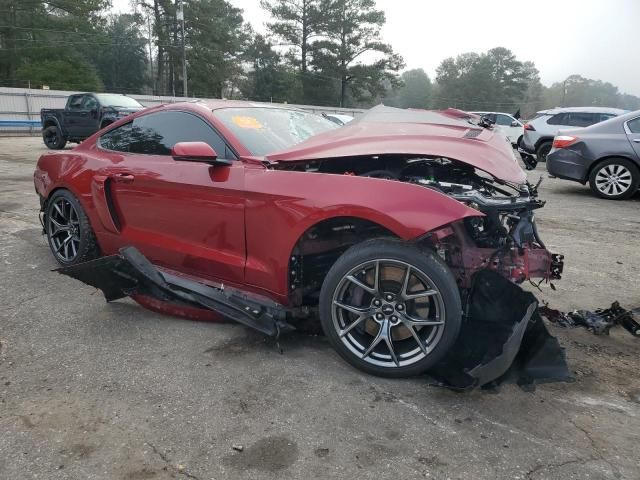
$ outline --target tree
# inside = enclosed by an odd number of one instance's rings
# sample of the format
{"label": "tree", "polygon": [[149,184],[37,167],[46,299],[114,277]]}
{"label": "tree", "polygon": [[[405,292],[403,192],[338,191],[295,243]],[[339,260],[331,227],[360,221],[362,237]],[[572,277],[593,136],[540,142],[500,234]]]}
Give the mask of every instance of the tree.
{"label": "tree", "polygon": [[241,86],[241,90],[244,96],[252,100],[284,102],[297,97],[300,86],[296,72],[282,61],[282,56],[274,50],[273,45],[263,35],[256,35],[245,53],[245,57],[251,68]]}
{"label": "tree", "polygon": [[302,101],[306,101],[309,92],[308,83],[309,58],[310,58],[312,41],[323,33],[327,12],[325,7],[327,3],[322,0],[261,0],[261,6],[276,20],[268,25],[270,32],[282,42],[284,46],[289,47],[289,55],[292,64],[299,68],[302,78]]}
{"label": "tree", "polygon": [[112,92],[120,91],[137,92],[141,93],[147,83],[146,71],[147,67],[146,39],[139,34],[142,23],[141,17],[134,15],[124,14],[111,16],[105,29],[104,36],[108,44],[97,49],[93,49],[93,57],[97,70],[106,90]]}
{"label": "tree", "polygon": [[109,0],[61,0],[56,2],[41,0],[0,0],[0,9],[2,16],[0,31],[0,80],[7,84],[25,87],[30,80],[37,81],[28,76],[37,74],[41,80],[46,73],[42,67],[42,63],[46,62],[62,75],[71,75],[73,80],[58,77],[56,84],[73,88],[79,77],[55,62],[59,60],[78,67],[88,75],[89,84],[91,84],[92,70],[79,49],[86,45],[96,45],[105,41],[100,36],[99,26],[104,22],[100,15],[109,4]]}
{"label": "tree", "polygon": [[[185,23],[187,42],[188,73],[190,89],[193,95],[223,97],[225,89],[235,83],[243,73],[241,62],[243,54],[249,44],[252,33],[250,29],[244,22],[241,10],[232,6],[229,2],[222,0],[191,0],[185,8]],[[176,57],[179,65],[181,59],[181,55]]]}
{"label": "tree", "polygon": [[64,59],[43,59],[36,62],[23,63],[17,70],[15,75],[19,78],[29,79],[30,86],[33,88],[40,88],[45,85],[52,89],[63,90],[88,91],[102,91],[103,85],[95,69],[89,64],[78,59],[70,58]]}
{"label": "tree", "polygon": [[437,70],[437,80],[439,87],[439,97],[437,104],[440,108],[449,106],[471,110],[517,110],[526,96],[528,87],[538,74],[532,64],[525,64],[516,59],[515,55],[506,48],[499,47],[491,50],[484,54],[479,54],[471,52],[462,54],[455,58],[448,58],[442,61]]}
{"label": "tree", "polygon": [[404,72],[401,77],[403,82],[398,88],[394,89],[392,94],[385,99],[385,103],[391,106],[395,106],[401,108],[417,108],[428,109],[431,105],[432,84],[430,79],[423,69],[416,69]]}
{"label": "tree", "polygon": [[[324,0],[322,12],[326,10],[324,39],[316,41],[313,45],[313,64],[316,70],[327,77],[335,77],[339,82],[340,88],[339,97],[341,106],[345,106],[348,95],[357,102],[374,97],[385,91],[384,81],[398,82],[396,73],[403,65],[402,57],[394,53],[391,46],[381,41],[380,31],[385,22],[384,12],[375,9],[375,0]],[[362,60],[368,57],[369,61]]]}

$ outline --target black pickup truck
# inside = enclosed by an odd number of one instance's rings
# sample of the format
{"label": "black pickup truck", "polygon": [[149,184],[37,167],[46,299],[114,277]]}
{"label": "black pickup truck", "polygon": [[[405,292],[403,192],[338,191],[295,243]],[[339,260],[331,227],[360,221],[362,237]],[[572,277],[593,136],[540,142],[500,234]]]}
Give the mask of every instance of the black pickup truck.
{"label": "black pickup truck", "polygon": [[41,109],[42,134],[44,142],[49,149],[62,149],[68,141],[78,143],[87,138],[97,131],[119,119],[144,108],[141,104],[128,96],[117,94],[84,93],[69,96],[64,109]]}

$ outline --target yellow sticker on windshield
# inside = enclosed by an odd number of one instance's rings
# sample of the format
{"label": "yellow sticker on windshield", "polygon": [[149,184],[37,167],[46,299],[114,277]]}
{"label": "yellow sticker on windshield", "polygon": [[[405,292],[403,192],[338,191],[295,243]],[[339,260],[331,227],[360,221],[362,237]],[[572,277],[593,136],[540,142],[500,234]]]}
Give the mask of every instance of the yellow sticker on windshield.
{"label": "yellow sticker on windshield", "polygon": [[232,120],[234,124],[241,128],[248,129],[262,129],[263,127],[261,123],[254,117],[246,116],[232,116]]}

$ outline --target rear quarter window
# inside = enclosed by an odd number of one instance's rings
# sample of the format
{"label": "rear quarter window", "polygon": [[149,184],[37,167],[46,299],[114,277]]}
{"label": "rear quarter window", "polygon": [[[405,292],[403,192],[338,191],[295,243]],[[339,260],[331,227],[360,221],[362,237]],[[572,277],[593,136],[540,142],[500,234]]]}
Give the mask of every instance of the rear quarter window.
{"label": "rear quarter window", "polygon": [[631,120],[626,123],[628,130],[632,133],[640,133],[640,117]]}

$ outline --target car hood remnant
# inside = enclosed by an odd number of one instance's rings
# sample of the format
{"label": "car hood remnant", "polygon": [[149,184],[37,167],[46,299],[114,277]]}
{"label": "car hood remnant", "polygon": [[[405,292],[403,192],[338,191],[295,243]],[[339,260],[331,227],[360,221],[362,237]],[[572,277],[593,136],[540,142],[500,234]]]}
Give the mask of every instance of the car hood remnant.
{"label": "car hood remnant", "polygon": [[[482,270],[474,275],[474,281],[467,306],[467,317],[460,336],[449,356],[430,373],[440,384],[459,390],[468,390],[508,379],[515,379],[520,384],[531,384],[537,381],[564,380],[570,378],[563,353],[556,340],[549,335],[536,311],[537,302],[534,296],[491,270]],[[57,271],[101,290],[108,302],[129,296],[144,306],[160,312],[192,319],[202,318],[198,311],[212,312],[276,338],[294,328],[289,322],[293,311],[262,296],[247,294],[236,290],[212,287],[161,271],[152,264],[135,247],[126,247],[117,254],[72,266],[60,267]]]}
{"label": "car hood remnant", "polygon": [[566,313],[550,308],[546,305],[540,308],[540,314],[544,316],[552,322],[564,327],[571,327],[582,326],[596,335],[608,335],[611,328],[615,326],[620,325],[634,336],[640,337],[640,323],[635,319],[640,317],[640,308],[626,310],[616,301],[607,309],[597,309],[593,312],[585,310],[576,310]]}
{"label": "car hood remnant", "polygon": [[377,106],[343,127],[317,135],[287,150],[267,155],[266,160],[270,162],[302,162],[353,157],[374,157],[384,155],[426,156],[436,158],[446,158],[458,161],[479,169],[502,181],[519,185],[525,183],[526,175],[517,162],[511,146],[504,137],[447,111],[406,110],[383,106]]}
{"label": "car hood remnant", "polygon": [[466,305],[463,327],[456,343],[444,359],[428,373],[441,385],[457,390],[467,391],[479,387],[495,386],[505,382],[514,382],[526,389],[540,383],[572,380],[564,352],[555,338],[550,335],[537,311],[538,302],[534,296],[494,271],[486,269],[474,274],[472,287]]}

